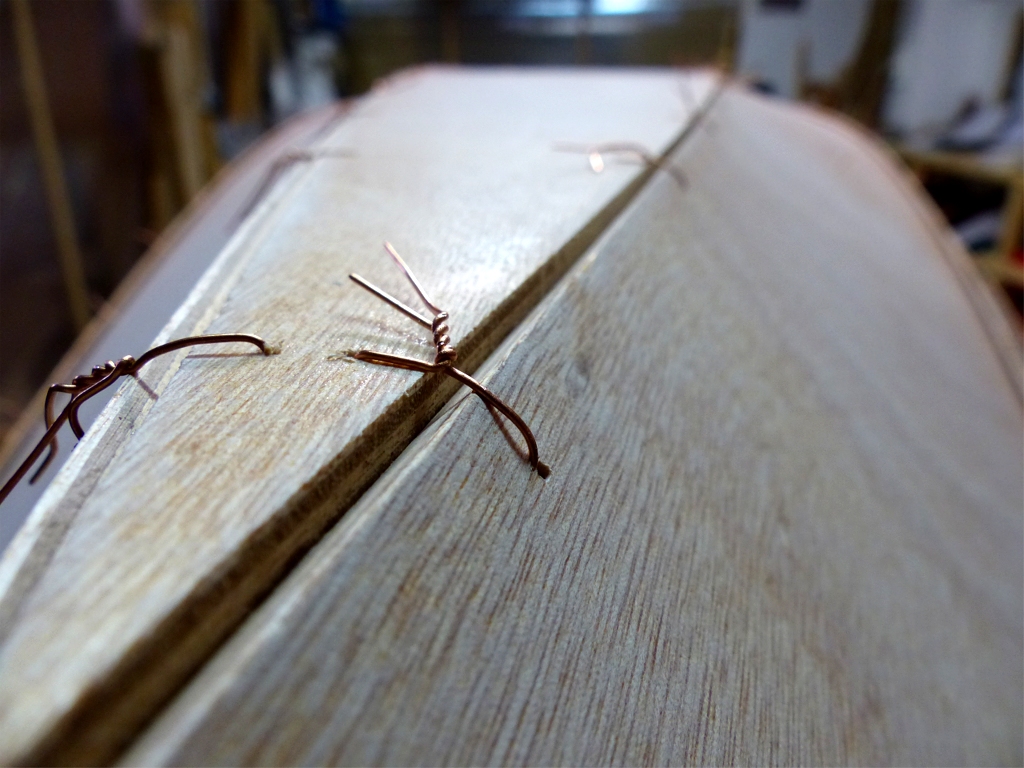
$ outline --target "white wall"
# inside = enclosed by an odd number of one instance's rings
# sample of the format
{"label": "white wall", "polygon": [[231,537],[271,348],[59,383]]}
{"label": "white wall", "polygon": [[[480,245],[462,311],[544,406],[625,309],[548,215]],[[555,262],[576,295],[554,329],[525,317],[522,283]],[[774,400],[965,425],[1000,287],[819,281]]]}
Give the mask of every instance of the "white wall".
{"label": "white wall", "polygon": [[797,57],[800,46],[805,40],[809,49],[808,78],[816,82],[828,82],[837,78],[842,69],[858,50],[872,0],[807,0],[796,10],[761,7],[759,0],[744,0],[741,11],[741,32],[737,66],[739,73],[771,84],[780,95],[792,98],[797,94]]}
{"label": "white wall", "polygon": [[999,96],[1021,4],[1018,0],[915,0],[907,3],[891,68],[890,87],[883,113],[886,128],[902,132],[910,132],[948,123],[968,98],[974,97],[985,103],[993,103]]}

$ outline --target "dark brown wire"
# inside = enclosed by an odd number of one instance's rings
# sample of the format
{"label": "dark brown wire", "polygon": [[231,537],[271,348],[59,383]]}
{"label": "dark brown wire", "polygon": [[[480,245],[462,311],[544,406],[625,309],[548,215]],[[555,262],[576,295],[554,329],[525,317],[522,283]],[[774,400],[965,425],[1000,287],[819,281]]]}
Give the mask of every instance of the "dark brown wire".
{"label": "dark brown wire", "polygon": [[[265,355],[274,354],[277,350],[269,345],[260,337],[248,334],[214,334],[179,339],[152,348],[138,358],[127,356],[116,362],[109,361],[102,365],[94,367],[90,373],[73,377],[71,384],[54,384],[48,389],[44,403],[44,417],[47,429],[30,454],[0,490],[1,504],[48,446],[50,450],[41,465],[29,480],[30,484],[35,483],[54,458],[58,448],[57,435],[65,422],[69,422],[75,435],[80,439],[85,435],[79,419],[79,410],[86,401],[112,385],[123,376],[133,376],[147,363],[159,356],[190,346],[220,343],[240,342],[253,344]],[[70,399],[56,419],[53,414],[54,397],[61,393],[70,395]]]}
{"label": "dark brown wire", "polygon": [[359,276],[352,273],[349,277],[359,285],[432,332],[435,349],[435,358],[433,363],[406,357],[366,350],[361,350],[348,353],[351,358],[368,363],[415,371],[427,374],[442,373],[469,387],[489,406],[497,410],[512,422],[524,437],[528,448],[528,461],[542,478],[550,477],[550,467],[539,459],[539,451],[535,437],[526,422],[509,406],[483,385],[464,372],[454,367],[458,355],[451,343],[448,323],[449,315],[429,299],[409,268],[391,245],[386,242],[384,247],[411,284],[423,302],[434,314],[432,321]]}
{"label": "dark brown wire", "polygon": [[301,162],[308,162],[321,158],[350,158],[355,156],[348,150],[327,148],[318,150],[302,149],[293,149],[285,152],[276,158],[268,167],[261,181],[245,203],[235,215],[231,222],[231,227],[234,228],[248,216],[264,198],[284,172],[294,165]]}

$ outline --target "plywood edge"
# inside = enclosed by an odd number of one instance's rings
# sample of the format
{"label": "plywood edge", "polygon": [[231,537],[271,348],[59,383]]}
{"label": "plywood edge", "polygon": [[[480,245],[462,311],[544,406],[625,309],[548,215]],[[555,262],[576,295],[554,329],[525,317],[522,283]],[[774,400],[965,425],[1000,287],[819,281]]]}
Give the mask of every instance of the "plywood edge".
{"label": "plywood edge", "polygon": [[927,232],[936,245],[936,250],[957,282],[971,306],[978,323],[984,330],[1003,368],[1009,385],[1020,402],[1024,403],[1024,334],[1014,312],[1005,296],[993,289],[937,205],[898,151],[873,132],[849,116],[806,104],[801,104],[796,107],[805,110],[809,116],[862,142],[870,151],[865,153],[875,164],[911,202],[920,224]]}

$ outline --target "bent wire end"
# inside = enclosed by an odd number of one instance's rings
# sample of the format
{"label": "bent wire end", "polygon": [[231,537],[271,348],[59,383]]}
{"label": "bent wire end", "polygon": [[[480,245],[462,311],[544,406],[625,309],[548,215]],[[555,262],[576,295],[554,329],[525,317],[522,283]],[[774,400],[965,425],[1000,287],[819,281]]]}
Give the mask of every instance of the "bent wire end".
{"label": "bent wire end", "polygon": [[[58,448],[57,435],[65,422],[70,422],[73,431],[79,439],[85,435],[77,415],[80,407],[89,399],[109,387],[121,377],[136,374],[140,368],[158,356],[187,347],[219,343],[248,343],[254,345],[266,356],[280,353],[280,347],[269,344],[261,337],[249,334],[213,334],[183,338],[165,343],[149,350],[138,358],[127,356],[116,362],[110,361],[94,367],[90,373],[73,377],[71,384],[54,384],[48,389],[44,402],[44,419],[46,430],[43,436],[12,476],[0,490],[1,504],[48,447],[49,451],[38,470],[30,477],[29,484],[35,483],[55,457]],[[53,411],[54,396],[61,393],[70,395],[70,399],[60,413],[54,418]]]}
{"label": "bent wire end", "polygon": [[[483,401],[488,408],[500,412],[519,430],[528,445],[528,461],[541,478],[547,479],[551,474],[550,466],[540,461],[536,439],[526,422],[511,408],[486,387],[454,366],[458,354],[451,343],[448,324],[449,314],[430,301],[409,268],[391,245],[385,241],[385,248],[396,264],[412,285],[422,301],[435,314],[432,321],[357,275],[349,275],[353,281],[396,309],[432,331],[434,339],[435,358],[433,363],[369,350],[348,350],[342,357],[372,364],[426,373],[442,373],[471,388]],[[341,355],[332,359],[341,359]]]}

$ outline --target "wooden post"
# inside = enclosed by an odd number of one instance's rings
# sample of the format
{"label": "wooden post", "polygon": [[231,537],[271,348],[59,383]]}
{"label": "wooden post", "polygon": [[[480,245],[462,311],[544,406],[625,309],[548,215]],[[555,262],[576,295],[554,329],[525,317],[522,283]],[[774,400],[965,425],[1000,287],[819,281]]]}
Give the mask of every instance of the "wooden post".
{"label": "wooden post", "polygon": [[23,84],[32,127],[33,137],[37,148],[52,221],[57,242],[59,257],[73,321],[77,330],[81,330],[88,322],[91,315],[82,259],[77,240],[72,208],[61,166],[61,161],[30,12],[27,0],[12,0],[14,29]]}

